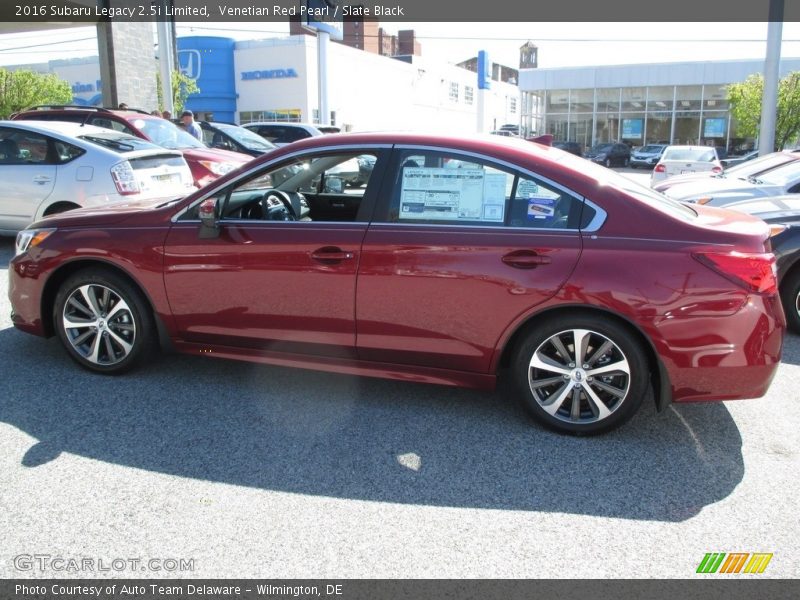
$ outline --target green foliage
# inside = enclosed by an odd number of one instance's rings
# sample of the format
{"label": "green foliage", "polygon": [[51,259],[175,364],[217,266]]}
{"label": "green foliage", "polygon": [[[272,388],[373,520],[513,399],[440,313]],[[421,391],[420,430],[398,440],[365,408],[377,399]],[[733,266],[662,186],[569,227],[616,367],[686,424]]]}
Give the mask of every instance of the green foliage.
{"label": "green foliage", "polygon": [[[176,70],[171,72],[174,113],[173,111],[173,115],[180,115],[184,108],[186,100],[190,94],[200,93],[200,90],[195,80]],[[160,73],[157,73],[157,95],[159,110],[164,110],[164,102],[161,84],[161,78]]]}
{"label": "green foliage", "polygon": [[10,70],[0,67],[0,118],[6,119],[13,113],[35,105],[50,104],[68,104],[72,102],[73,96],[70,85],[53,73],[39,73],[28,70]]}
{"label": "green foliage", "polygon": [[[728,95],[731,107],[732,116],[736,119],[738,132],[745,137],[757,137],[760,124],[763,90],[763,76],[759,74],[749,76],[744,82],[730,85],[728,89]],[[797,138],[800,133],[800,72],[791,72],[779,82],[775,137],[775,150],[781,150],[791,141]]]}

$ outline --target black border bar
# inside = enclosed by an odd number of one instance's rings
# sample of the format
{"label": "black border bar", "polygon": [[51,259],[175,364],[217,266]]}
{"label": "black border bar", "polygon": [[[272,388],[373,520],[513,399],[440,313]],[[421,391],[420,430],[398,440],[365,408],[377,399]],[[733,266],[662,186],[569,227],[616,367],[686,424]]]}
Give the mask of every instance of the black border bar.
{"label": "black border bar", "polygon": [[[783,13],[783,21],[800,21],[800,0],[541,0],[432,1],[428,0],[325,0],[333,5],[332,10],[353,12],[353,7],[363,7],[370,10],[369,15],[383,22],[707,22],[712,26],[721,22],[765,22]],[[154,6],[164,1],[140,0],[3,0],[0,4],[0,19],[6,23],[23,22],[60,22],[91,23],[110,18],[103,10],[112,10],[111,20],[132,21],[170,20],[164,15],[158,15]],[[171,17],[180,22],[207,23],[244,21],[285,22],[289,17],[287,11],[299,15],[307,0],[171,0],[176,12]]]}
{"label": "black border bar", "polygon": [[418,600],[422,599],[493,600],[569,599],[614,600],[640,599],[653,600],[788,600],[800,597],[800,581],[763,579],[758,576],[723,577],[715,575],[688,580],[388,580],[372,579],[350,580],[244,580],[185,580],[131,579],[0,580],[0,597],[4,600],[210,600],[309,600],[321,598],[327,600]]}

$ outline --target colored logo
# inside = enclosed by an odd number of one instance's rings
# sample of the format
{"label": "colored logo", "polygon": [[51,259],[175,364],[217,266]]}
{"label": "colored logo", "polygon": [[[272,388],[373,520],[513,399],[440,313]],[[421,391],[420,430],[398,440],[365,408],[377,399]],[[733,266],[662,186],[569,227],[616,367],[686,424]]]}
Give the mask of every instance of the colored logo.
{"label": "colored logo", "polygon": [[697,568],[696,572],[704,574],[737,574],[741,573],[750,574],[762,574],[773,557],[773,553],[707,553]]}

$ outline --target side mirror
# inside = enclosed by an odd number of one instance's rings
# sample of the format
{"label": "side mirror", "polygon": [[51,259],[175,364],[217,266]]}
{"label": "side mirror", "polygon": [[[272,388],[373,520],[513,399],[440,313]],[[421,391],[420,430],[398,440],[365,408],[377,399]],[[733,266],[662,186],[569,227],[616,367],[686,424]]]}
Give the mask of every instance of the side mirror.
{"label": "side mirror", "polygon": [[325,192],[330,193],[339,194],[343,193],[344,189],[344,182],[342,178],[338,177],[329,177],[325,179]]}
{"label": "side mirror", "polygon": [[198,210],[198,214],[201,222],[201,227],[199,233],[200,239],[208,239],[217,238],[220,233],[220,229],[217,211],[217,198],[210,198],[201,202]]}

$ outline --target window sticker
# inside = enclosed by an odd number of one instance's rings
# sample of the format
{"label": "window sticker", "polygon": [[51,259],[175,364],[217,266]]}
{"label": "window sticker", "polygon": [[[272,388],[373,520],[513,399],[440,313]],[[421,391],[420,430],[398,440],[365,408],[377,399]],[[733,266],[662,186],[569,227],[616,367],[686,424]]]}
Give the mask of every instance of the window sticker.
{"label": "window sticker", "polygon": [[479,220],[502,221],[504,209],[504,190],[505,182],[503,174],[500,179],[494,174],[486,176],[482,168],[438,168],[404,167],[402,175],[402,183],[399,216],[400,220],[431,220],[472,221]]}
{"label": "window sticker", "polygon": [[539,190],[538,185],[534,182],[530,180],[524,179],[520,179],[517,190],[517,197],[522,199],[529,198],[536,195]]}
{"label": "window sticker", "polygon": [[544,220],[549,221],[554,219],[556,199],[551,197],[541,196],[528,196],[528,203],[527,216],[528,220]]}

